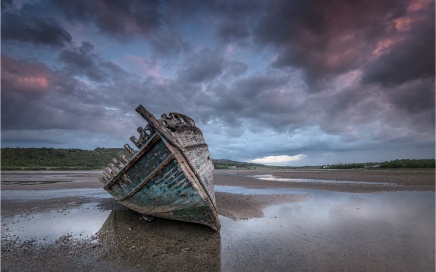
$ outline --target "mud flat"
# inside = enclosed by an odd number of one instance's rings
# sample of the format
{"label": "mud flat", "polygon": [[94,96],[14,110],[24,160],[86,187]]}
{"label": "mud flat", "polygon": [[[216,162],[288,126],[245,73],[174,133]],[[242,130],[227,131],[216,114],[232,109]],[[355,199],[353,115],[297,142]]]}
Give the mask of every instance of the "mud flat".
{"label": "mud flat", "polygon": [[2,172],[2,204],[1,263],[2,271],[232,271],[435,271],[435,211],[434,170],[400,171],[368,170],[320,170],[316,171],[286,170],[277,171],[265,170],[246,171],[236,170],[218,170],[215,174],[217,204],[222,226],[221,232],[217,233],[204,226],[155,218],[150,221],[116,203],[100,186],[98,179],[100,171]]}

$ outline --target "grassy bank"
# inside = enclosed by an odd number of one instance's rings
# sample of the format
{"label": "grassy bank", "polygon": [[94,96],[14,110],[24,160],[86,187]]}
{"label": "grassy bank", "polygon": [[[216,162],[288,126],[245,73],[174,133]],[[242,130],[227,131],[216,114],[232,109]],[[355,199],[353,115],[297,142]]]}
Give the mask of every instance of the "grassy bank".
{"label": "grassy bank", "polygon": [[1,148],[1,169],[4,170],[83,170],[102,169],[123,149],[115,148],[97,148],[94,150],[68,149],[38,148]]}
{"label": "grassy bank", "polygon": [[[125,150],[121,148],[97,148],[93,150],[69,149],[39,148],[1,148],[1,170],[86,170],[103,169],[120,152]],[[421,160],[397,160],[375,163],[373,162],[363,163],[336,164],[320,166],[316,166],[298,167],[298,169],[382,169],[409,168],[435,168],[435,159],[423,159]],[[297,167],[287,166],[283,167],[241,162],[224,159],[213,159],[214,169],[293,169]]]}

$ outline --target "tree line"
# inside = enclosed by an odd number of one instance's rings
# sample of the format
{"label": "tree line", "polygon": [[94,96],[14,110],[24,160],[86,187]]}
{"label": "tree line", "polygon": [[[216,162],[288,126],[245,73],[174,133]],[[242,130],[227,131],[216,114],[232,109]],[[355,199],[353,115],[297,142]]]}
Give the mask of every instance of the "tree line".
{"label": "tree line", "polygon": [[[103,169],[120,152],[125,150],[122,148],[97,148],[93,150],[69,149],[41,148],[1,148],[1,170],[84,170]],[[403,159],[376,163],[372,162],[364,163],[358,163],[336,164],[323,166],[322,168],[335,169],[354,169],[365,168],[369,169],[384,168],[435,168],[435,159]],[[293,168],[291,167],[274,167],[257,164],[247,163],[228,160],[212,160],[216,169],[249,169],[272,168]]]}
{"label": "tree line", "polygon": [[119,152],[125,150],[121,148],[97,148],[93,150],[69,149],[41,148],[1,148],[1,170],[55,170],[59,169],[82,170],[103,169]]}
{"label": "tree line", "polygon": [[387,161],[379,163],[372,163],[374,162],[366,163],[357,163],[337,164],[329,165],[323,168],[336,169],[348,169],[371,168],[435,168],[435,159],[396,159],[398,160]]}

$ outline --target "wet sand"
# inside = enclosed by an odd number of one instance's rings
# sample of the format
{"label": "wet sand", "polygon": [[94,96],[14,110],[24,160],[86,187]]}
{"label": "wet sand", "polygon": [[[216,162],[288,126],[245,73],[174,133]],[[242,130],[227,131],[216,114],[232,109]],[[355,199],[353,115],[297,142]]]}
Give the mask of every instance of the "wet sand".
{"label": "wet sand", "polygon": [[103,271],[310,271],[434,271],[435,235],[434,170],[385,171],[381,170],[249,170],[216,170],[215,177],[217,206],[222,226],[221,232],[217,233],[204,226],[155,218],[150,221],[118,204],[100,188],[98,177],[101,171],[2,172],[2,271],[74,271],[78,270]]}

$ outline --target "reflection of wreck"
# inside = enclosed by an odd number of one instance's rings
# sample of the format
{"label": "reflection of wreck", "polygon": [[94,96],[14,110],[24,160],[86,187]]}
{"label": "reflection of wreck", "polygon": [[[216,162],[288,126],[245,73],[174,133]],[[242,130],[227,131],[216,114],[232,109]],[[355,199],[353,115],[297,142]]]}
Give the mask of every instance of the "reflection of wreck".
{"label": "reflection of wreck", "polygon": [[104,172],[100,179],[105,189],[118,201],[129,208],[142,214],[177,220],[204,224],[218,231],[220,227],[216,206],[213,183],[213,165],[201,131],[195,125],[194,121],[186,115],[175,113],[165,114],[158,120],[141,105],[135,110],[149,123],[145,128],[139,127],[137,131],[141,134],[138,140],[132,135],[131,140],[139,150],[135,152],[127,143],[125,147],[129,154],[128,158],[121,152],[118,159],[113,159]]}
{"label": "reflection of wreck", "polygon": [[119,257],[123,271],[219,271],[221,259],[221,241],[219,233],[211,233],[209,228],[201,226],[194,228],[187,223],[155,218],[152,223],[146,222],[137,214],[129,210],[115,210],[110,214],[97,235],[99,240],[98,244],[106,251],[109,260]]}

